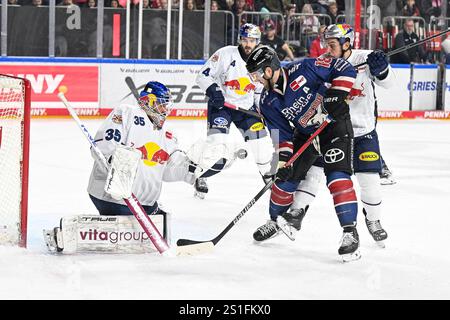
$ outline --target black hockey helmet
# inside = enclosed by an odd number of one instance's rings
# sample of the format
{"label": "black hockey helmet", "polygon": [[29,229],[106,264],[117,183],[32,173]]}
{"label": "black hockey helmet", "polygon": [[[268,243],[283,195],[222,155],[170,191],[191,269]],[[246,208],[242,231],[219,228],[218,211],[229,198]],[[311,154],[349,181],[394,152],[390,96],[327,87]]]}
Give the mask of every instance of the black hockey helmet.
{"label": "black hockey helmet", "polygon": [[253,73],[258,71],[262,74],[264,74],[264,70],[269,67],[274,71],[280,69],[281,64],[279,59],[275,51],[271,48],[267,46],[260,46],[255,49],[250,55],[247,60],[246,67],[249,73]]}

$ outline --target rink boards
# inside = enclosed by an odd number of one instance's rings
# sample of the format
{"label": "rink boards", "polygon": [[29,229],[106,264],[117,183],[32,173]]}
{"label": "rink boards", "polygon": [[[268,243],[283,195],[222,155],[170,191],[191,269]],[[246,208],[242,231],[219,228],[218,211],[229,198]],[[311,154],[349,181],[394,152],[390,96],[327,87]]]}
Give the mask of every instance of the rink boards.
{"label": "rink boards", "polygon": [[[156,80],[165,84],[172,90],[175,104],[170,117],[185,119],[204,119],[206,115],[206,97],[195,81],[197,75],[204,62],[191,60],[137,60],[107,59],[27,58],[1,58],[0,63],[1,73],[28,78],[32,86],[32,117],[68,116],[67,111],[56,96],[60,89],[67,90],[66,96],[73,104],[80,116],[89,117],[105,116],[116,106],[122,103],[134,103],[134,99],[125,81],[127,77],[131,78],[138,89],[143,88],[146,82]],[[377,88],[377,94],[380,118],[391,119],[412,119],[416,118],[435,119],[450,119],[450,103],[445,103],[445,110],[435,112],[437,79],[438,70],[436,65],[415,65],[414,70],[414,77],[412,89],[413,103],[410,111],[410,65],[392,65],[397,79],[395,86],[388,90]],[[446,73],[445,100],[450,102],[450,66],[447,66]],[[364,95],[364,87],[360,93]]]}

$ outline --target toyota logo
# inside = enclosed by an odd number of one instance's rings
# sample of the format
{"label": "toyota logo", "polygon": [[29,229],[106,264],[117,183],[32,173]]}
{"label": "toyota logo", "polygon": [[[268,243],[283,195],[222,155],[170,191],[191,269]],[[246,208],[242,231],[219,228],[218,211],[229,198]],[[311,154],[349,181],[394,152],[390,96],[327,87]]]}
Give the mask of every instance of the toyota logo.
{"label": "toyota logo", "polygon": [[327,151],[324,156],[324,161],[327,163],[335,163],[340,161],[345,158],[345,154],[342,150],[334,148]]}

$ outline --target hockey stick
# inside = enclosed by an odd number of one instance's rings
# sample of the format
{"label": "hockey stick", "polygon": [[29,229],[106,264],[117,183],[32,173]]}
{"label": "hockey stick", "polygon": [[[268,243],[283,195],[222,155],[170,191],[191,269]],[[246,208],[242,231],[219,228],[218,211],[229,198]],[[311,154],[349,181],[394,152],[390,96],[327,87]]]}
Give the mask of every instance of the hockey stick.
{"label": "hockey stick", "polygon": [[[443,35],[449,32],[450,32],[450,28],[448,29],[443,31],[439,33],[429,37],[410,44],[404,46],[396,49],[387,53],[386,56],[389,57],[397,54],[410,49],[416,46],[420,45],[429,41],[435,38]],[[364,62],[354,66],[356,68],[357,68],[366,64],[367,64],[367,60],[366,62]]]}
{"label": "hockey stick", "polygon": [[247,114],[258,118],[262,118],[262,115],[257,112],[252,111],[250,110],[244,109],[234,105],[227,102],[225,102],[224,105],[225,107],[242,112]]}
{"label": "hockey stick", "polygon": [[[168,254],[169,246],[158,230],[148,216],[142,206],[133,193],[130,198],[123,199],[126,204],[138,221],[141,226],[160,254]],[[108,169],[109,165],[105,157],[96,145],[95,141],[74,110],[62,92],[59,92],[58,96],[65,106],[90,144],[92,149],[94,152],[97,159],[104,167]]]}
{"label": "hockey stick", "polygon": [[136,100],[139,101],[139,94],[137,89],[132,78],[128,76],[125,79],[125,81],[127,85],[131,91]]}
{"label": "hockey stick", "polygon": [[[237,223],[252,206],[260,199],[267,190],[271,188],[276,179],[270,181],[261,189],[240,212],[226,228],[217,236],[211,240],[204,241],[200,241],[185,239],[179,239],[177,242],[177,252],[187,255],[211,251],[214,247],[234,225],[238,224]],[[312,142],[315,137],[321,133],[324,129],[332,120],[328,115],[324,122],[320,126],[308,139],[300,148],[289,160],[285,165],[285,167],[292,165],[295,160],[305,151]]]}
{"label": "hockey stick", "polygon": [[[263,117],[259,113],[249,110],[244,109],[236,106],[225,101],[224,105],[225,107],[242,112],[247,114],[253,116],[260,118]],[[126,77],[125,80],[126,83],[129,88],[136,99],[138,102],[139,100],[139,94],[137,89],[132,78],[130,77]]]}

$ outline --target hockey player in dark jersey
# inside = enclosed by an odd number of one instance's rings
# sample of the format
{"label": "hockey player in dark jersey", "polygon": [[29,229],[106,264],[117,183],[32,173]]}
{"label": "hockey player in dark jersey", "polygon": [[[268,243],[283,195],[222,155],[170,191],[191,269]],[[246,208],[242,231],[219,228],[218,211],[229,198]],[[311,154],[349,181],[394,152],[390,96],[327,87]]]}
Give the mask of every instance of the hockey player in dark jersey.
{"label": "hockey player in dark jersey", "polygon": [[[261,96],[260,108],[278,151],[278,170],[275,175],[276,180],[272,187],[269,210],[271,219],[264,225],[258,228],[254,235],[255,241],[261,241],[275,235],[286,223],[294,225],[300,223],[302,217],[293,216],[287,211],[293,201],[293,195],[300,181],[304,179],[311,166],[322,154],[327,185],[333,198],[335,210],[343,232],[339,253],[345,261],[360,259],[359,239],[356,227],[357,215],[357,200],[352,181],[353,131],[346,99],[355,81],[356,72],[352,65],[342,59],[324,58],[306,59],[282,69],[275,52],[268,47],[259,47],[247,59],[247,69],[253,78],[263,83],[265,88]],[[289,158],[297,151],[324,120],[328,113],[334,120],[319,135],[319,139],[302,153],[292,166],[284,167]]]}

